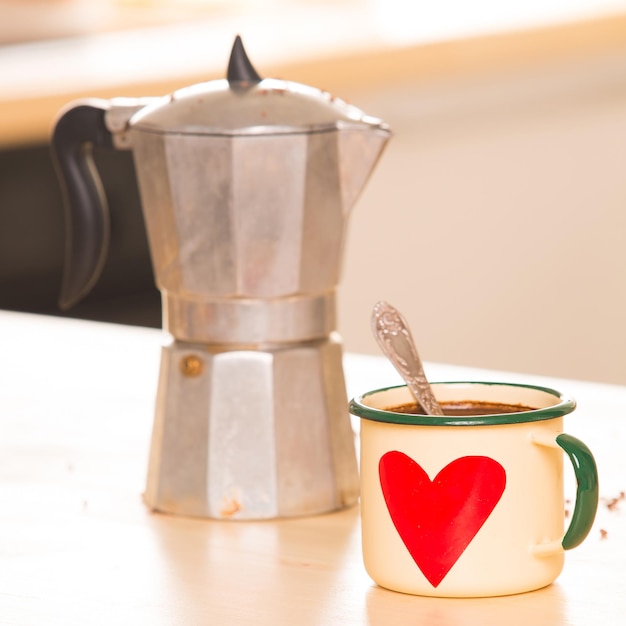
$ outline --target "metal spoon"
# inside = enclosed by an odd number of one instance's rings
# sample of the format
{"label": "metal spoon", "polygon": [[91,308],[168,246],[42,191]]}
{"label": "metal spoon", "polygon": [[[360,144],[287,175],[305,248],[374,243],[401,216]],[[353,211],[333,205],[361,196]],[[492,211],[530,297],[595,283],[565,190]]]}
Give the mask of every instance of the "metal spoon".
{"label": "metal spoon", "polygon": [[437,416],[442,416],[443,412],[434,396],[432,389],[427,379],[407,322],[397,309],[385,302],[381,301],[374,306],[371,320],[373,333],[382,350],[400,374],[417,401],[428,415]]}

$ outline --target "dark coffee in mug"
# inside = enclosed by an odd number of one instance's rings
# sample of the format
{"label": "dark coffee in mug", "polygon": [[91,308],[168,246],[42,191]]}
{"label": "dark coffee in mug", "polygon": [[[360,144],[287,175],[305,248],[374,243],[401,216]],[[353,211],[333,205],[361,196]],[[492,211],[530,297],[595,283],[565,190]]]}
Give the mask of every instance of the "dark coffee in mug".
{"label": "dark coffee in mug", "polygon": [[[453,402],[444,402],[440,404],[445,416],[472,416],[485,415],[508,414],[533,410],[533,407],[515,404],[509,404],[490,402],[464,401],[457,401]],[[414,402],[387,408],[387,410],[398,413],[421,415],[426,414],[420,405]]]}

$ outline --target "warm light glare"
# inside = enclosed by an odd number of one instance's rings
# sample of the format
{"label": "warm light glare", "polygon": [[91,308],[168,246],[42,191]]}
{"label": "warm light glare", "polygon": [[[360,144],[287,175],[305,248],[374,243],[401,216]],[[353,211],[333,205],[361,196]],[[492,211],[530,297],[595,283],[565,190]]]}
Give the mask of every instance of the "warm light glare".
{"label": "warm light glare", "polygon": [[503,29],[507,30],[545,25],[564,19],[570,20],[594,17],[626,9],[626,0],[526,0],[522,2],[503,2],[499,0],[439,0],[435,3],[431,0],[364,0],[369,4],[384,37],[399,42],[436,40],[445,37],[471,36]]}

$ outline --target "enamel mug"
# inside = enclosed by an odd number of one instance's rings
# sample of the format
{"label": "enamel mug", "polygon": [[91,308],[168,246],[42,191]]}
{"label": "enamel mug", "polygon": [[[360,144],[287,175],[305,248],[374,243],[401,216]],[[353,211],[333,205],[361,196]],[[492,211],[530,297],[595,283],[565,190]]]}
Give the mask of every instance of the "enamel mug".
{"label": "enamel mug", "polygon": [[[361,419],[361,510],[363,559],[368,574],[380,587],[417,595],[449,597],[480,597],[521,593],[549,585],[560,575],[564,562],[564,551],[580,545],[592,527],[598,504],[598,483],[596,463],[588,447],[575,437],[563,433],[563,417],[573,411],[576,403],[555,390],[529,385],[476,382],[433,383],[434,392],[439,403],[456,402],[509,404],[531,408],[509,413],[435,417],[394,412],[388,409],[413,402],[413,397],[405,386],[375,390],[351,401],[350,411]],[[566,526],[563,477],[563,452],[570,458],[578,484],[574,510]]]}

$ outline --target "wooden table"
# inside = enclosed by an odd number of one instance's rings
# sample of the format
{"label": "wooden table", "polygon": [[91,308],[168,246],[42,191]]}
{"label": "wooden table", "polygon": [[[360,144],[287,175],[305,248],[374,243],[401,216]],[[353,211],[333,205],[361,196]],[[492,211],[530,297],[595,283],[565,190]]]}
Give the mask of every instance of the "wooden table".
{"label": "wooden table", "polygon": [[[426,364],[431,380],[474,378],[539,382],[557,387],[577,397],[579,407],[567,422],[569,432],[584,439],[596,454],[601,480],[601,506],[594,529],[581,547],[568,553],[564,572],[555,584],[537,592],[495,599],[449,600],[408,596],[378,588],[368,577],[361,563],[358,508],[311,518],[255,523],[176,518],[149,512],[142,501],[162,333],[153,330],[0,312],[0,625],[146,625],[341,624],[452,626],[561,626],[610,626],[623,623],[626,612],[626,501],[611,511],[606,503],[626,487],[626,388],[432,364]],[[350,396],[379,385],[399,382],[395,373],[383,358],[346,355],[346,374]]]}

